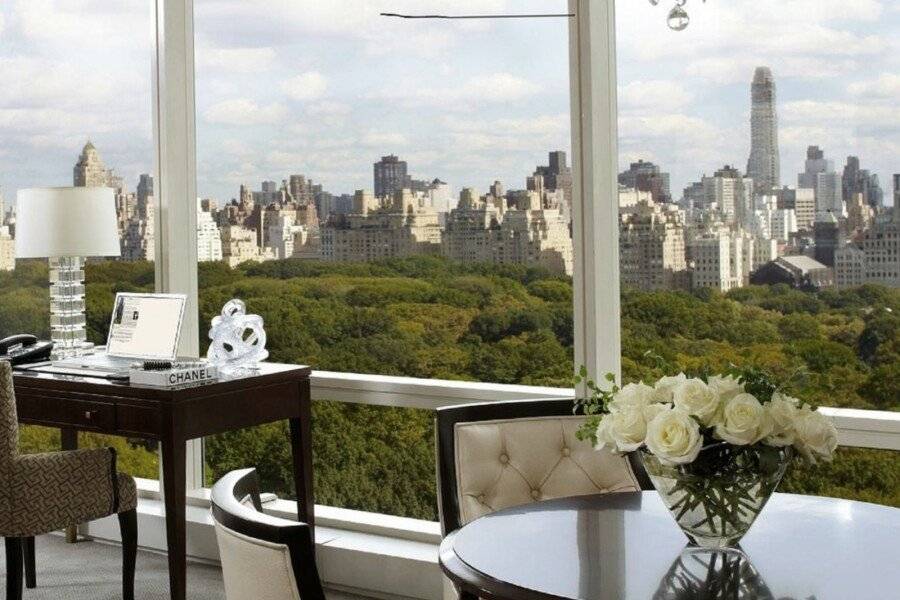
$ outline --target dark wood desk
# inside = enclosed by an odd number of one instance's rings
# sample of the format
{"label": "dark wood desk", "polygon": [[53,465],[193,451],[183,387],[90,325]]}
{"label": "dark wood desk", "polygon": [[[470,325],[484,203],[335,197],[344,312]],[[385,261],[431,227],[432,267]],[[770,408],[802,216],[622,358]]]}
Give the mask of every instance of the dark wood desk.
{"label": "dark wood desk", "polygon": [[171,595],[172,600],[184,600],[186,596],[186,441],[193,439],[285,419],[290,421],[290,439],[300,520],[314,526],[314,511],[311,430],[310,368],[263,362],[257,374],[193,387],[167,388],[145,386],[94,378],[15,372],[14,379],[18,416],[20,423],[56,427],[63,430],[64,450],[77,446],[77,430],[160,441],[162,456],[162,486],[165,504]]}

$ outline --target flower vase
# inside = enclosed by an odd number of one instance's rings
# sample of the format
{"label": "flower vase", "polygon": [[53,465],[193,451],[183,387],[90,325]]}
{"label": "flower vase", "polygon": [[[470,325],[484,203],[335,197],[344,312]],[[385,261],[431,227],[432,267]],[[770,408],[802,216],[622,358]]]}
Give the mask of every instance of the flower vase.
{"label": "flower vase", "polygon": [[736,446],[721,442],[705,447],[692,463],[680,465],[666,464],[649,452],[641,451],[642,462],[652,483],[679,526],[693,544],[708,549],[734,548],[750,528],[781,481],[793,455],[791,447],[751,446]]}

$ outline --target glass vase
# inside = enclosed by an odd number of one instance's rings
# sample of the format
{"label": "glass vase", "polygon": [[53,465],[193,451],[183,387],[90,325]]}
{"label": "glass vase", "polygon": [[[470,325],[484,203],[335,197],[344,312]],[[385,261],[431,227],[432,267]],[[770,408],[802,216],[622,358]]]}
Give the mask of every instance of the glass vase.
{"label": "glass vase", "polygon": [[722,442],[704,448],[693,463],[682,465],[667,465],[645,450],[640,451],[643,464],[656,490],[682,530],[693,544],[704,548],[719,549],[735,547],[750,528],[783,477],[792,457],[791,447],[777,448],[763,445],[735,446]]}

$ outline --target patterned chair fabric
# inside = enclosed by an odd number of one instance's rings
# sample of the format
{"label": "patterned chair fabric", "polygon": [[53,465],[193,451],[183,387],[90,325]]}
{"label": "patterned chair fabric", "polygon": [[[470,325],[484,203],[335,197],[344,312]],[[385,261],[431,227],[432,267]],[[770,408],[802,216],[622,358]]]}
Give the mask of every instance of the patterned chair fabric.
{"label": "patterned chair fabric", "polygon": [[594,450],[589,443],[578,440],[575,433],[584,420],[581,416],[541,417],[457,423],[454,428],[456,454],[455,459],[460,525],[503,508],[568,496],[640,490],[640,486],[626,458]]}
{"label": "patterned chair fabric", "polygon": [[18,451],[18,425],[11,367],[8,362],[0,361],[0,537],[29,537],[134,509],[137,502],[136,484],[130,476],[116,472],[116,456],[114,449],[88,449],[28,455],[20,455]]}

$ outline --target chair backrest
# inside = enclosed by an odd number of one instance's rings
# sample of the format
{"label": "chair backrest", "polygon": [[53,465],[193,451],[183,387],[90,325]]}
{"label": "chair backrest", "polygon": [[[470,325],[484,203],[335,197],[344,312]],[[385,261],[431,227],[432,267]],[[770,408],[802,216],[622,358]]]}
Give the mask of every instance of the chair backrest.
{"label": "chair backrest", "polygon": [[5,468],[14,460],[18,453],[18,429],[16,403],[14,391],[11,365],[8,361],[0,360],[0,473],[4,473]]}
{"label": "chair backrest", "polygon": [[548,399],[472,404],[438,409],[436,419],[440,518],[445,535],[480,516],[505,508],[559,497],[649,489],[650,483],[636,457],[621,457],[606,451],[595,451],[589,443],[578,440],[575,434],[586,417],[573,415],[573,402],[567,399]]}
{"label": "chair backrest", "polygon": [[214,518],[227,600],[325,600],[314,558],[312,534],[307,524],[272,517],[261,512],[258,478],[254,468],[229,472],[213,486],[211,497],[211,509]]}

